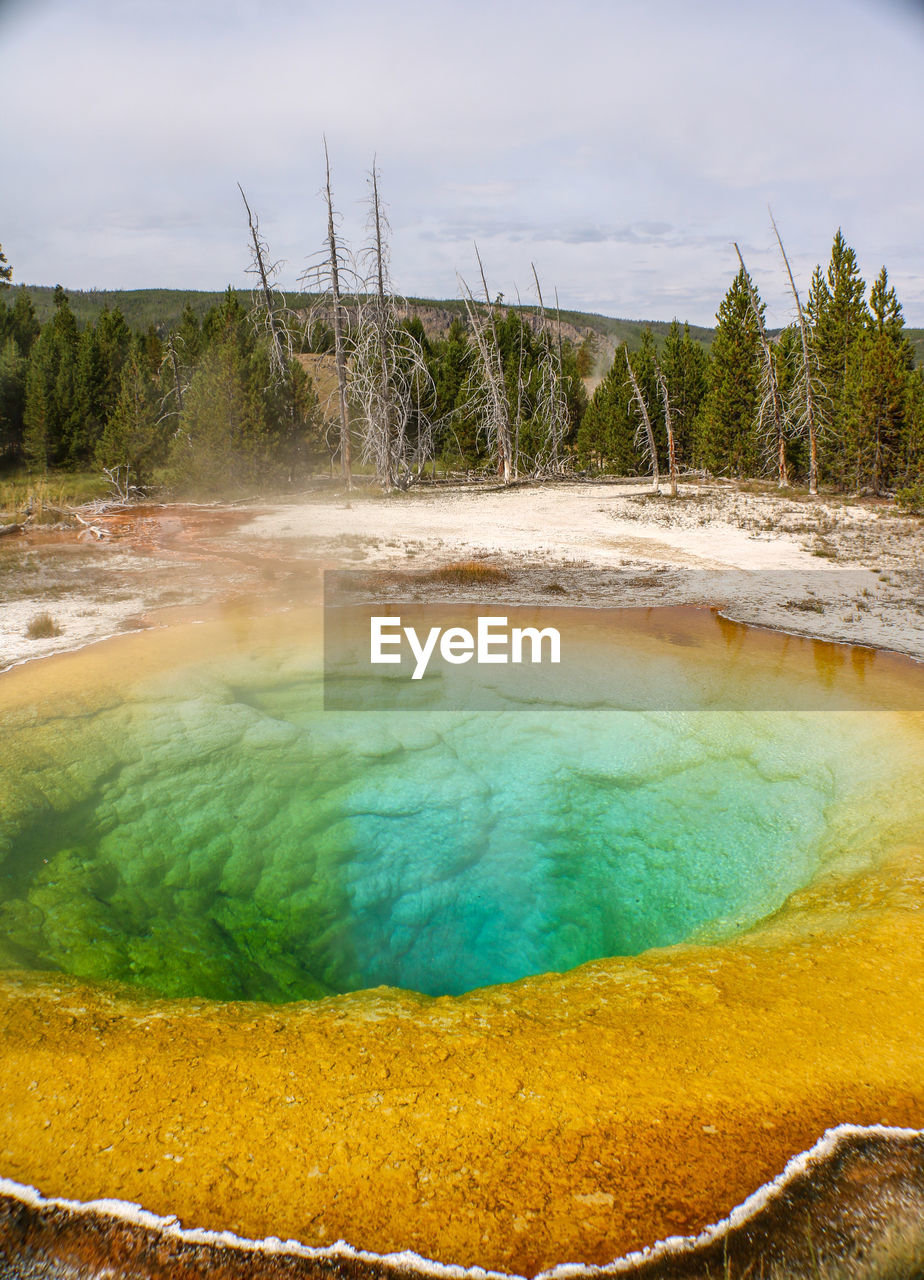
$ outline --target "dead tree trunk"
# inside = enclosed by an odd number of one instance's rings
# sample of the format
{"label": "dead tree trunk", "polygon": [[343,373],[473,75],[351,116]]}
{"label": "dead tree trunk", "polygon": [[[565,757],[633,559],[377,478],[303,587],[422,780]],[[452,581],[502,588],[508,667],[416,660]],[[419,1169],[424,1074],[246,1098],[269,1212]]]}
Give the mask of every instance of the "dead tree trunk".
{"label": "dead tree trunk", "polygon": [[665,423],[668,445],[670,488],[670,497],[677,498],[677,470],[675,441],[669,392],[667,381],[657,361],[655,367],[661,391],[665,415]]}
{"label": "dead tree trunk", "polygon": [[328,148],[325,136],[324,142],[326,182],[325,189],[328,218],[329,269],[331,286],[335,356],[338,384],[340,427],[340,447],[342,476],[348,487],[352,487],[352,469],[346,360],[345,353],[339,273],[339,260],[332,197]]}
{"label": "dead tree trunk", "polygon": [[524,388],[524,380],[523,376],[525,352],[524,345],[524,325],[522,319],[522,306],[518,289],[517,291],[517,313],[519,322],[518,337],[517,399],[512,453],[513,457],[513,472],[515,480],[519,478],[521,456],[520,445],[523,416]]}
{"label": "dead tree trunk", "polygon": [[476,346],[481,373],[470,385],[472,392],[472,405],[482,421],[490,446],[495,451],[498,473],[506,486],[512,480],[512,450],[510,412],[495,320],[495,311],[488,292],[483,264],[476,244],[475,250],[486,301],[488,317],[485,321],[478,314],[473,295],[464,280],[459,277],[466,309]]}
{"label": "dead tree trunk", "polygon": [[806,321],[788,258],[785,251],[781,237],[771,211],[770,218],[786,268],[796,306],[801,338],[803,362],[802,375],[800,380],[803,403],[801,422],[803,430],[807,431],[809,439],[809,493],[817,496],[818,488],[817,438],[817,427],[814,398],[812,361]]}
{"label": "dead tree trunk", "polygon": [[488,353],[493,365],[493,380],[497,410],[496,429],[499,458],[499,468],[502,472],[504,484],[510,484],[512,477],[512,457],[509,412],[499,341],[497,335],[495,310],[488,289],[482,260],[476,243],[475,251],[490,318],[489,324],[491,337]]}
{"label": "dead tree trunk", "polygon": [[629,375],[633,391],[633,398],[639,410],[640,420],[639,433],[644,429],[644,437],[643,448],[649,454],[652,468],[652,486],[655,494],[660,492],[660,480],[656,444],[652,425],[647,406],[638,383],[637,378],[629,357],[628,347],[624,345],[624,352]]}
{"label": "dead tree trunk", "polygon": [[181,415],[183,410],[183,390],[176,350],[174,336],[171,332],[167,340],[166,347],[166,358],[170,364],[174,382],[174,390],[176,401],[176,409],[177,415]]}
{"label": "dead tree trunk", "polygon": [[759,416],[762,420],[765,409],[769,406],[772,415],[773,433],[778,474],[778,487],[783,488],[788,487],[789,481],[785,447],[786,442],[783,406],[771,344],[764,325],[755,291],[747,271],[739,246],[735,243],[735,248],[747,285],[751,309],[757,325],[761,345],[764,389]]}
{"label": "dead tree trunk", "polygon": [[378,323],[381,367],[380,371],[381,397],[384,420],[382,424],[385,466],[382,480],[386,491],[392,489],[397,481],[397,462],[394,445],[394,407],[389,375],[389,352],[385,350],[387,323],[386,311],[385,270],[383,244],[381,207],[378,190],[376,162],[374,157],[371,177],[372,186],[377,296],[376,310]]}
{"label": "dead tree trunk", "polygon": [[[563,377],[563,349],[561,315],[557,287],[555,287],[555,298],[557,322],[558,366],[558,377],[560,384]],[[553,433],[553,467],[557,472],[559,464],[559,445],[558,432]]]}
{"label": "dead tree trunk", "polygon": [[541,413],[547,423],[549,454],[549,466],[553,474],[558,473],[560,466],[560,450],[568,427],[568,406],[563,384],[563,347],[557,289],[555,295],[558,326],[557,347],[553,341],[545,309],[538,275],[535,264],[531,263],[539,304],[539,319],[543,353],[541,363],[541,383],[539,397]]}
{"label": "dead tree trunk", "polygon": [[253,262],[252,271],[257,275],[265,309],[265,323],[270,339],[271,367],[275,375],[281,380],[285,380],[287,375],[288,342],[284,343],[276,311],[270,277],[275,274],[275,268],[278,264],[267,264],[266,257],[267,247],[259,234],[259,224],[252,212],[241,184],[237,183],[246,209],[253,245]]}
{"label": "dead tree trunk", "polygon": [[[374,163],[370,177],[369,242],[360,255],[365,264],[363,278],[357,281],[358,295],[350,368],[351,403],[354,408],[363,461],[373,463],[377,478],[386,492],[419,479],[434,448],[431,415],[436,391],[421,347],[414,336],[403,328],[399,314],[407,309],[393,294],[389,271],[388,222],[379,194],[377,170]],[[413,425],[413,440],[408,433]]]}

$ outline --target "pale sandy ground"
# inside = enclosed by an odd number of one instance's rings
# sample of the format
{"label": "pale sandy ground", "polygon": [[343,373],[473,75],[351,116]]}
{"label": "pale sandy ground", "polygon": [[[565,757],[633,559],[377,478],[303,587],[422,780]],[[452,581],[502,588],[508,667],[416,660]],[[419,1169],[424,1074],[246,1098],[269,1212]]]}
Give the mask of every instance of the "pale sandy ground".
{"label": "pale sandy ground", "polygon": [[[424,489],[386,498],[372,492],[320,490],[293,501],[241,508],[146,507],[146,515],[125,525],[123,516],[93,515],[106,537],[28,534],[0,540],[0,667],[73,648],[135,626],[162,623],[170,606],[201,606],[230,594],[250,593],[285,603],[293,597],[287,585],[298,581],[304,598],[307,567],[314,563],[411,573],[414,598],[487,599],[589,605],[694,603],[717,604],[737,619],[799,633],[892,649],[924,659],[924,521],[899,514],[888,504],[801,499],[718,484],[682,485],[679,499],[653,498],[647,485],[564,483],[540,487]],[[508,570],[509,582],[477,590],[426,582],[426,574],[440,565],[482,559]],[[27,637],[28,623],[43,610],[51,614],[61,634],[41,640]]]}
{"label": "pale sandy ground", "polygon": [[477,589],[419,583],[417,597],[519,600],[524,603],[556,601],[588,605],[719,604],[731,617],[788,631],[888,648],[924,659],[924,523],[885,506],[797,500],[743,492],[721,485],[682,486],[680,498],[653,497],[647,485],[563,484],[538,488],[414,492],[388,501],[348,497],[267,511],[241,530],[241,538],[272,540],[332,560],[381,569],[399,567],[419,573],[453,561],[484,559],[511,572],[510,586]]}

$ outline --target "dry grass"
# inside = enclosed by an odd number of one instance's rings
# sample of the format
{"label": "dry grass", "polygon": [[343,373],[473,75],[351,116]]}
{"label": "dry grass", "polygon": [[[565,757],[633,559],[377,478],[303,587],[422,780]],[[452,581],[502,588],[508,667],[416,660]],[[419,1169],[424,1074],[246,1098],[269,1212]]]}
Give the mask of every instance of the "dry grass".
{"label": "dry grass", "polygon": [[456,562],[436,569],[425,575],[425,581],[446,583],[460,585],[496,583],[510,580],[506,570],[491,564],[474,560]]}
{"label": "dry grass", "polygon": [[825,612],[825,606],[822,601],[814,599],[804,599],[800,600],[791,600],[785,603],[785,607],[791,609],[806,612],[811,612],[822,614]]}
{"label": "dry grass", "polygon": [[102,476],[86,473],[64,473],[59,475],[45,476],[16,475],[0,482],[0,510],[22,519],[28,512],[35,523],[51,523],[57,520],[61,509],[108,495],[108,484]]}
{"label": "dry grass", "polygon": [[839,557],[837,549],[828,538],[819,536],[811,550],[812,555],[819,557],[835,560]]}
{"label": "dry grass", "polygon": [[34,640],[51,638],[61,634],[61,629],[48,612],[43,612],[34,616],[28,625],[26,633],[29,638]]}

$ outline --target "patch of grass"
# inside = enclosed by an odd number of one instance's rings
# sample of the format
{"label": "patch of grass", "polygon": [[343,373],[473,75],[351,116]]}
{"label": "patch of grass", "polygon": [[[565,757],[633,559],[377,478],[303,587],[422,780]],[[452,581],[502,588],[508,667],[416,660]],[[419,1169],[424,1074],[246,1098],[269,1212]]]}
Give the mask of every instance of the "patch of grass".
{"label": "patch of grass", "polygon": [[22,516],[28,511],[40,523],[55,519],[54,514],[47,512],[47,508],[63,508],[77,505],[108,496],[110,486],[105,478],[95,473],[71,472],[33,474],[22,472],[0,481],[0,510]]}
{"label": "patch of grass", "polygon": [[904,512],[918,516],[924,516],[924,483],[922,483],[899,490],[896,495],[896,505]]}
{"label": "patch of grass", "polygon": [[740,493],[751,494],[768,494],[774,496],[778,495],[780,491],[775,481],[756,479],[738,481],[735,486],[736,491]]}
{"label": "patch of grass", "polygon": [[562,595],[566,595],[568,590],[559,583],[555,582],[544,584],[543,591],[549,594]]}
{"label": "patch of grass", "polygon": [[34,616],[28,625],[26,633],[29,639],[39,639],[52,638],[61,634],[61,629],[48,612],[43,612]]}
{"label": "patch of grass", "polygon": [[838,555],[836,547],[824,537],[818,537],[815,545],[812,549],[812,555],[829,559],[836,560]]}
{"label": "patch of grass", "polygon": [[497,566],[477,561],[461,561],[441,567],[430,572],[425,577],[425,581],[450,583],[460,585],[500,582],[510,580],[507,571]]}
{"label": "patch of grass", "polygon": [[785,603],[785,607],[791,609],[806,612],[812,612],[820,614],[824,613],[825,607],[821,601],[813,599],[804,599],[800,600],[790,600]]}

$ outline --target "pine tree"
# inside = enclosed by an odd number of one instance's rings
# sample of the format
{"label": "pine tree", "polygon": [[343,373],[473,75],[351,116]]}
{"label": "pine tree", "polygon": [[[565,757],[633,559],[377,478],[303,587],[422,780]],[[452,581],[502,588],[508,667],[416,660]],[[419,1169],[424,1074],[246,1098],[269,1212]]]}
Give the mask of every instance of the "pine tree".
{"label": "pine tree", "polygon": [[906,424],[896,468],[897,480],[905,489],[918,488],[920,505],[924,508],[924,366],[918,366],[910,376],[907,383]]}
{"label": "pine tree", "polygon": [[322,417],[318,400],[312,381],[300,363],[294,358],[288,361],[284,378],[274,377],[269,352],[265,342],[261,342],[251,358],[247,378],[250,386],[257,392],[262,391],[264,425],[262,441],[257,442],[261,478],[291,484],[301,472],[307,470],[310,459],[319,460],[327,456]]}
{"label": "pine tree", "polygon": [[631,408],[632,392],[625,365],[625,358],[621,347],[616,350],[613,364],[596,389],[584,414],[577,435],[578,454],[584,461],[621,475],[637,474],[644,463],[635,443],[637,421]]}
{"label": "pine tree", "polygon": [[261,461],[265,455],[267,423],[264,405],[248,374],[247,360],[242,352],[236,318],[232,325],[224,327],[225,338],[210,345],[184,397],[184,405],[178,428],[171,443],[169,461],[175,483],[194,492],[219,494],[236,491],[259,478]]}
{"label": "pine tree", "polygon": [[139,356],[132,352],[122,370],[116,400],[95,448],[95,462],[102,468],[121,471],[122,486],[126,491],[130,485],[145,485],[151,480],[154,466],[163,461],[165,450],[165,432],[159,428],[157,402],[154,387]]}
{"label": "pine tree", "polygon": [[484,442],[479,437],[476,420],[466,409],[465,390],[472,372],[472,355],[465,325],[460,319],[453,319],[446,336],[431,360],[430,369],[436,389],[435,430],[434,447],[436,455],[446,462],[473,465],[482,459]]}
{"label": "pine tree", "polygon": [[77,410],[76,396],[79,331],[65,291],[58,285],[55,290],[55,313],[51,321],[44,325],[30,355],[26,379],[26,396],[24,414],[24,449],[28,458],[41,468],[58,464],[65,459],[73,421]]}
{"label": "pine tree", "polygon": [[25,387],[29,355],[39,330],[31,300],[24,288],[19,287],[12,307],[0,299],[0,456],[19,461],[22,453],[24,426]]}
{"label": "pine tree", "polygon": [[671,324],[660,361],[669,391],[678,463],[689,463],[692,453],[693,424],[707,389],[709,360],[705,348],[691,336],[689,324],[684,324],[682,333],[676,318]]}
{"label": "pine tree", "polygon": [[[696,464],[713,473],[743,476],[758,474],[761,460],[756,425],[760,396],[760,347],[758,327],[751,307],[748,278],[742,268],[734,279],[717,313],[717,325],[711,351],[711,369],[710,386],[696,421],[694,451]],[[764,308],[757,299],[762,314]]]}
{"label": "pine tree", "polygon": [[860,275],[854,250],[848,246],[839,228],[833,240],[830,263],[827,272],[827,304],[820,311],[814,325],[820,375],[835,406],[839,403],[841,390],[847,380],[852,349],[862,337],[869,315],[865,302],[865,283]]}
{"label": "pine tree", "polygon": [[44,471],[54,461],[60,437],[55,410],[53,364],[54,353],[51,325],[46,327],[47,339],[42,335],[33,350],[26,374],[23,419],[23,449],[28,461]]}
{"label": "pine tree", "polygon": [[912,349],[904,332],[902,309],[883,266],[870,292],[869,312],[865,332],[858,346],[859,358],[847,438],[848,476],[856,488],[870,487],[875,494],[891,486],[902,469],[903,454],[907,452],[906,437],[911,429],[909,396],[913,359]]}
{"label": "pine tree", "polygon": [[28,357],[39,335],[41,327],[37,319],[31,297],[23,285],[16,290],[16,297],[10,312],[10,334],[15,340],[22,356]]}
{"label": "pine tree", "polygon": [[148,375],[153,379],[157,374],[163,361],[165,353],[164,344],[154,325],[150,324],[144,333],[136,335],[133,341],[133,346]]}
{"label": "pine tree", "polygon": [[134,345],[133,335],[120,309],[116,308],[111,311],[106,307],[95,324],[95,334],[100,353],[102,382],[101,397],[107,415],[114,406],[121,389],[121,373]]}
{"label": "pine tree", "polygon": [[179,359],[184,365],[193,366],[198,362],[204,343],[202,328],[190,304],[186,302],[179,324],[173,332],[173,336]]}
{"label": "pine tree", "polygon": [[66,442],[66,462],[71,466],[86,466],[90,461],[108,420],[113,412],[120,393],[122,369],[134,344],[133,336],[119,309],[112,311],[105,307],[95,325],[86,325],[79,338],[75,382],[75,411],[69,418]]}
{"label": "pine tree", "polygon": [[12,277],[12,266],[8,264],[7,260],[0,244],[0,290],[9,288]]}
{"label": "pine tree", "polygon": [[21,452],[23,433],[23,415],[25,399],[26,359],[21,353],[15,339],[9,336],[0,348],[0,457],[18,459]]}
{"label": "pine tree", "polygon": [[[251,337],[247,310],[240,302],[233,287],[228,284],[221,303],[209,309],[200,328],[204,344],[220,341],[236,340],[242,349],[251,345],[248,341]],[[186,323],[186,312],[184,311],[181,327]]]}
{"label": "pine tree", "polygon": [[809,321],[819,386],[824,392],[818,396],[819,417],[827,429],[822,439],[820,464],[825,474],[837,483],[845,484],[847,463],[852,447],[850,436],[855,414],[859,372],[860,347],[869,317],[865,301],[865,284],[860,275],[854,251],[838,229],[833,241],[830,261],[826,274],[816,267],[806,308]]}
{"label": "pine tree", "polygon": [[70,466],[85,466],[92,457],[95,446],[102,434],[108,415],[109,406],[104,395],[104,377],[101,353],[95,328],[88,323],[79,336],[75,382],[75,412],[69,416],[64,444],[66,461]]}
{"label": "pine tree", "polygon": [[894,287],[888,285],[887,269],[883,266],[870,291],[869,312],[866,322],[868,331],[887,337],[901,355],[903,362],[907,368],[913,367],[913,352],[904,331],[904,317]]}

